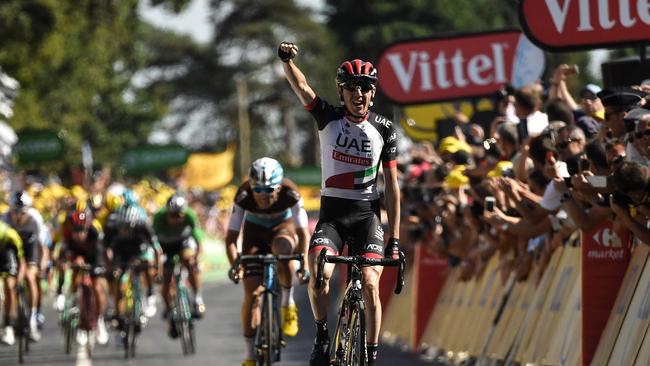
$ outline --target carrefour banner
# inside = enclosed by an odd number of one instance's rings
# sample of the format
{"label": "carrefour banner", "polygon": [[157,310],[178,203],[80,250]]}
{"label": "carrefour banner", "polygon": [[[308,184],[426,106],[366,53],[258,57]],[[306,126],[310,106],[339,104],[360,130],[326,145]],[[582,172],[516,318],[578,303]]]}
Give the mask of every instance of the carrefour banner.
{"label": "carrefour banner", "polygon": [[205,190],[212,190],[221,188],[227,185],[232,179],[234,175],[233,163],[235,152],[235,146],[231,144],[224,152],[218,153],[192,153],[185,164],[184,171],[185,184],[187,188],[199,187]]}
{"label": "carrefour banner", "polygon": [[621,238],[613,229],[613,222],[607,220],[594,231],[582,232],[582,273],[583,318],[582,347],[584,364],[589,364],[598,344],[601,335],[605,327],[629,263],[631,255],[629,244],[630,238],[628,232]]}
{"label": "carrefour banner", "polygon": [[533,44],[518,30],[497,31],[401,41],[389,46],[380,54],[377,64],[380,89],[393,102],[404,105],[435,102],[439,101],[471,98],[490,95],[506,83],[510,83],[517,87],[532,83],[539,79],[545,69],[545,60],[543,51]]}

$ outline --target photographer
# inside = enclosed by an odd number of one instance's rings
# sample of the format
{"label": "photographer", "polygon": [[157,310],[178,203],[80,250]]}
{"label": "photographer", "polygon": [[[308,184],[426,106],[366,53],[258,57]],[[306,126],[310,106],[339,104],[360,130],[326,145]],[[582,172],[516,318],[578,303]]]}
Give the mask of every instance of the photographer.
{"label": "photographer", "polygon": [[[613,174],[613,182],[617,192],[611,196],[611,207],[617,218],[621,220],[623,225],[627,228],[642,242],[647,245],[650,245],[650,228],[648,225],[650,217],[650,168],[634,162],[625,161],[620,164]],[[635,208],[636,214],[631,214],[631,208]]]}

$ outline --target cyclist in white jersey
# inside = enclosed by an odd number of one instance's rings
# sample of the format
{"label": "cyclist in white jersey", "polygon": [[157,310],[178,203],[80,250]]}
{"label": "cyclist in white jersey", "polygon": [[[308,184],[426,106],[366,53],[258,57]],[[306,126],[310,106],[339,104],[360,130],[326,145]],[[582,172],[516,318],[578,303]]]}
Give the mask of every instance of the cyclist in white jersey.
{"label": "cyclist in white jersey", "polygon": [[[298,98],[315,119],[318,125],[321,150],[322,176],[321,205],[319,221],[310,242],[310,267],[316,272],[315,258],[322,248],[327,248],[330,254],[340,254],[347,241],[349,252],[373,258],[386,257],[397,259],[399,255],[399,239],[400,196],[396,169],[397,135],[393,123],[386,118],[369,110],[376,92],[377,71],[370,62],[359,60],[345,61],[337,70],[337,87],[342,107],[335,107],[320,98],[309,85],[305,76],[293,61],[298,52],[296,44],[284,42],[280,45],[278,51],[288,81]],[[320,289],[315,289],[315,275],[310,283],[309,294],[317,329],[317,333],[310,361],[311,366],[329,365],[328,353],[329,339],[326,322],[328,306],[329,280],[334,268],[334,264],[327,264],[324,271],[324,282]],[[381,304],[379,298],[379,280],[382,271],[381,267],[364,267],[362,271],[366,318],[368,366],[376,365],[379,332],[381,323]],[[384,231],[381,225],[379,206],[379,194],[376,183],[380,162],[383,167],[385,186],[385,203],[388,219],[388,242],[384,247]]]}
{"label": "cyclist in white jersey", "polygon": [[37,321],[38,305],[40,302],[41,293],[39,283],[40,272],[44,270],[47,259],[48,252],[45,244],[48,238],[48,230],[41,215],[36,209],[32,207],[32,199],[25,191],[18,191],[13,193],[10,202],[10,210],[1,218],[8,224],[17,231],[23,242],[23,247],[26,266],[25,277],[30,293],[31,305],[30,332],[29,336],[31,340],[36,341],[40,340],[41,336],[37,326]]}

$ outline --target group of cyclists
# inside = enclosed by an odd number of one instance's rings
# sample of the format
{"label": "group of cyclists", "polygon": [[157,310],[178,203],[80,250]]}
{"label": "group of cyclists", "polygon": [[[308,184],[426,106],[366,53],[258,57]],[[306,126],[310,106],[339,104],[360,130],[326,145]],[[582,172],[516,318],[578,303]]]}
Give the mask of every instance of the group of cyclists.
{"label": "group of cyclists", "polygon": [[[341,107],[336,107],[319,98],[293,60],[299,52],[294,43],[282,43],[277,50],[288,82],[300,101],[316,120],[321,144],[322,183],[320,216],[313,235],[309,236],[306,211],[296,185],[284,176],[282,167],[277,160],[266,157],[255,160],[250,168],[248,179],[238,188],[225,240],[227,256],[232,266],[241,254],[302,254],[309,259],[309,266],[298,273],[298,283],[309,282],[309,297],[317,331],[309,364],[315,366],[330,365],[330,342],[327,324],[329,281],[333,273],[333,264],[326,264],[322,272],[324,283],[317,288],[311,272],[317,272],[316,255],[324,249],[331,254],[341,254],[346,243],[350,252],[368,258],[399,258],[399,235],[400,199],[396,167],[397,133],[391,121],[369,110],[376,92],[377,71],[371,63],[358,60],[346,61],[337,70],[337,85]],[[119,205],[110,204],[111,200],[100,210],[83,201],[72,202],[62,219],[59,256],[53,259],[60,274],[55,305],[60,310],[65,306],[66,294],[75,293],[80,281],[75,270],[68,292],[63,289],[64,270],[86,264],[106,270],[93,272],[92,286],[96,302],[98,344],[109,340],[103,317],[108,303],[106,294],[112,294],[113,311],[110,315],[118,330],[124,325],[124,286],[120,279],[126,264],[136,261],[150,265],[143,278],[146,286],[145,316],[155,316],[153,289],[156,277],[162,277],[163,319],[169,318],[172,257],[179,255],[188,273],[197,315],[206,310],[200,288],[200,273],[197,266],[201,258],[203,239],[197,218],[182,195],[172,194],[165,206],[150,219],[130,190],[124,190]],[[4,273],[5,306],[2,343],[14,343],[10,317],[16,285],[24,280],[31,295],[31,339],[39,340],[38,319],[40,300],[39,272],[46,269],[48,235],[39,213],[31,207],[29,194],[21,191],[13,195],[9,211],[0,227],[0,272]],[[260,290],[262,286],[262,266],[250,264],[230,270],[229,277],[235,282],[243,281],[244,297],[241,311],[242,331],[245,345],[244,366],[258,365],[252,340],[260,321]],[[366,334],[365,365],[376,365],[381,315],[378,284],[383,268],[379,266],[364,266],[362,270],[362,292],[365,302]],[[282,333],[294,337],[298,332],[298,311],[293,297],[294,271],[292,262],[279,262],[277,269],[281,293]],[[383,169],[385,205],[388,221],[384,227],[380,217],[380,192],[376,189],[381,165]],[[169,336],[177,336],[178,332],[170,321]],[[87,341],[82,331],[79,342]]]}
{"label": "group of cyclists", "polygon": [[[164,302],[163,319],[169,319],[172,258],[180,254],[193,291],[194,307],[193,316],[200,318],[205,310],[205,304],[201,295],[198,263],[202,250],[202,233],[196,213],[189,207],[186,199],[179,193],[173,194],[151,220],[139,203],[137,195],[131,189],[124,189],[121,193],[106,199],[105,204],[97,207],[87,200],[70,198],[58,218],[58,230],[53,232],[32,204],[32,198],[25,190],[13,193],[9,202],[9,210],[0,221],[0,273],[3,279],[4,297],[2,343],[10,345],[15,343],[14,329],[15,323],[17,285],[24,283],[27,291],[31,313],[29,324],[29,339],[35,342],[41,340],[40,327],[44,321],[39,308],[43,296],[40,283],[41,274],[53,269],[58,277],[54,307],[61,312],[69,299],[75,299],[81,280],[80,268],[90,267],[92,295],[95,299],[93,311],[96,321],[96,340],[99,345],[110,341],[104,314],[110,316],[110,322],[122,336],[125,320],[125,283],[122,276],[127,265],[137,263],[148,268],[142,277],[145,285],[143,304],[144,322],[156,314],[156,299],[153,292],[157,278],[162,280],[161,292]],[[80,329],[76,332],[77,342],[82,345],[89,341],[89,335],[86,330]],[[174,323],[169,321],[169,334],[172,338],[178,336]],[[66,289],[66,272],[69,268],[72,273]],[[56,243],[50,251],[50,241]],[[109,302],[113,309],[107,310]]]}

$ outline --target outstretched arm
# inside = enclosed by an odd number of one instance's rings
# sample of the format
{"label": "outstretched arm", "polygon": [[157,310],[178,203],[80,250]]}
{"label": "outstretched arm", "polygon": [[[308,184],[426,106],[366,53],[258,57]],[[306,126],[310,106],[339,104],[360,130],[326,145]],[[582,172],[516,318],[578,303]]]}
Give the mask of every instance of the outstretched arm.
{"label": "outstretched arm", "polygon": [[306,77],[293,61],[298,52],[298,47],[292,43],[284,42],[280,44],[278,52],[283,62],[283,68],[287,79],[290,84],[292,89],[303,105],[307,105],[313,101],[316,96],[316,94],[307,82]]}

